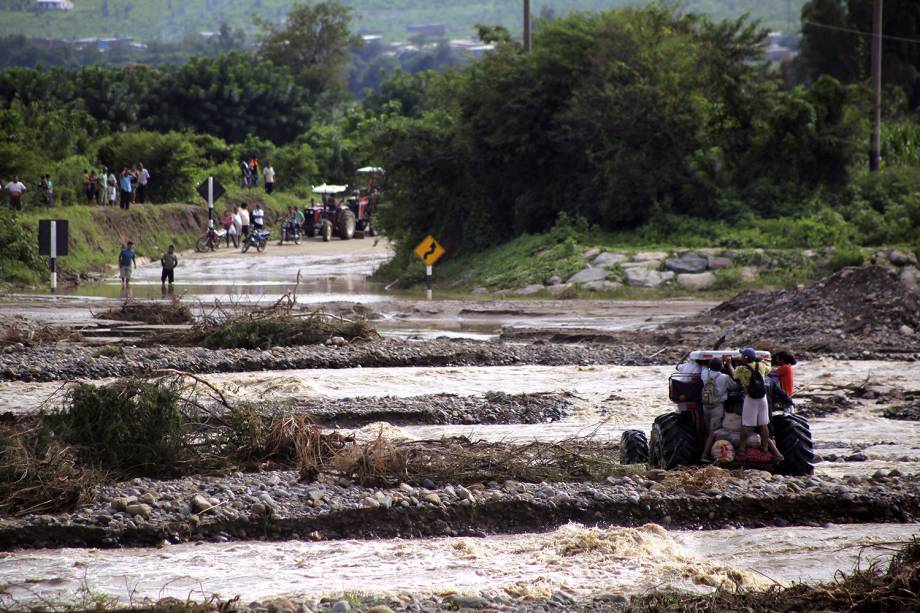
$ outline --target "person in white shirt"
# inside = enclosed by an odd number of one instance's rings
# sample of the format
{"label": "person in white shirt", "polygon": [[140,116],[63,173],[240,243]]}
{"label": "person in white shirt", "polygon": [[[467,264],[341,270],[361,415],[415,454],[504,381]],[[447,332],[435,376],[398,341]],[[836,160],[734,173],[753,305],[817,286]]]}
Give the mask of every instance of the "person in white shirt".
{"label": "person in white shirt", "polygon": [[264,227],[264,213],[260,205],[256,203],[253,210],[251,214],[252,225],[254,229],[258,230],[262,230]]}
{"label": "person in white shirt", "polygon": [[240,237],[245,241],[248,237],[249,233],[250,217],[246,202],[239,206],[238,211],[241,223],[240,230]]}
{"label": "person in white shirt", "polygon": [[266,162],[265,168],[263,169],[264,183],[265,192],[270,195],[273,191],[273,187],[275,179],[275,172],[270,162]]}
{"label": "person in white shirt", "polygon": [[18,176],[16,176],[13,181],[10,181],[5,187],[9,194],[10,198],[10,206],[12,210],[21,211],[22,207],[21,199],[22,195],[27,189]]}
{"label": "person in white shirt", "polygon": [[[724,404],[727,400],[729,391],[738,388],[732,377],[721,372],[722,368],[722,361],[718,358],[712,358],[702,374],[701,379],[703,383],[703,408],[705,420],[709,433],[708,437],[703,447],[701,460],[706,460],[709,456],[716,437],[716,431],[721,427],[725,415]],[[711,403],[707,403],[710,389],[715,398],[711,398]]]}
{"label": "person in white shirt", "polygon": [[137,203],[146,203],[146,198],[147,186],[151,177],[150,172],[139,163],[138,166],[138,172]]}

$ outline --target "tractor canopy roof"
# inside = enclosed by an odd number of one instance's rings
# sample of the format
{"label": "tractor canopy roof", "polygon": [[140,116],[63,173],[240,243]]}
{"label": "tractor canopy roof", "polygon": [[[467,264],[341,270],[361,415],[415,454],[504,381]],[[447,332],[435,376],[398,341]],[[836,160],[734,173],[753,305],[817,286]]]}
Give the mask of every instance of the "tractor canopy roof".
{"label": "tractor canopy roof", "polygon": [[[689,355],[688,359],[694,361],[705,360],[709,360],[713,358],[717,358],[721,359],[726,355],[737,359],[741,357],[741,353],[740,349],[728,349],[724,350],[702,350],[692,351]],[[772,355],[767,351],[757,350],[756,355],[759,360],[769,361]]]}
{"label": "tractor canopy roof", "polygon": [[325,195],[333,195],[343,193],[348,190],[348,185],[338,185],[322,184],[313,188],[313,192],[318,194]]}

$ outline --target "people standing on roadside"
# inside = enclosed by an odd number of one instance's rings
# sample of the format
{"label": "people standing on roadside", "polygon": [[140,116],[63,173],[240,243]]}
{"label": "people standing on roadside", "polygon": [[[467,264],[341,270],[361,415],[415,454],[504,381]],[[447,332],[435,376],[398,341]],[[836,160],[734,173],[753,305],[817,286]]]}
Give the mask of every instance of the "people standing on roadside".
{"label": "people standing on roadside", "polygon": [[238,248],[239,244],[240,238],[242,234],[242,222],[240,214],[240,208],[238,205],[234,210],[232,217],[232,227],[234,231],[233,239],[234,241],[234,246]]}
{"label": "people standing on roadside", "polygon": [[89,170],[84,169],[84,175],[83,184],[84,194],[87,200],[87,205],[91,200],[93,195],[93,191],[92,187],[93,179],[92,175]]}
{"label": "people standing on roadside", "polygon": [[255,156],[250,160],[249,165],[251,172],[252,187],[258,187],[259,180],[260,166],[259,161]]}
{"label": "people standing on roadside", "polygon": [[54,200],[54,185],[50,174],[46,174],[43,181],[45,202],[48,207],[53,206]]}
{"label": "people standing on roadside", "polygon": [[165,287],[167,280],[171,289],[174,282],[174,270],[178,263],[178,259],[175,253],[175,249],[174,245],[169,245],[168,249],[161,257],[161,265],[162,269],[161,276],[161,286]]}
{"label": "people standing on roadside", "polygon": [[251,215],[251,222],[254,229],[259,230],[264,229],[264,212],[258,202],[254,204],[253,212],[252,210]]}
{"label": "people standing on roadside", "polygon": [[146,203],[147,195],[147,189],[151,176],[148,170],[140,163],[138,163],[138,186],[137,201],[142,204]]}
{"label": "people standing on roadside", "polygon": [[224,233],[226,246],[229,247],[231,242],[232,236],[235,231],[233,221],[233,217],[229,210],[225,210],[221,218],[221,224],[225,232]]}
{"label": "people standing on roadside", "polygon": [[107,182],[108,173],[107,168],[103,166],[100,173],[97,174],[96,189],[97,203],[96,201],[97,206],[103,206],[106,204],[108,195]]}
{"label": "people standing on roadside", "polygon": [[139,172],[136,164],[130,168],[129,173],[132,189],[130,199],[130,204],[135,204],[137,195],[139,179]]}
{"label": "people standing on roadside", "polygon": [[107,186],[106,191],[108,199],[108,206],[114,207],[116,203],[118,195],[117,180],[114,172],[109,172],[106,181]]}
{"label": "people standing on roadside", "polygon": [[242,188],[249,188],[251,185],[251,170],[247,161],[245,159],[240,161],[240,166],[242,177]]}
{"label": "people standing on roadside", "polygon": [[123,288],[127,289],[129,284],[132,273],[132,268],[136,268],[136,254],[134,250],[132,241],[128,241],[126,246],[121,249],[118,259],[119,270]]}
{"label": "people standing on roadside", "polygon": [[244,241],[248,238],[249,232],[250,218],[247,203],[242,203],[239,208],[240,224],[240,238]]}
{"label": "people standing on roadside", "polygon": [[133,189],[132,178],[128,169],[124,168],[119,179],[120,195],[120,208],[126,210],[130,209],[131,200],[131,196]]}
{"label": "people standing on roadside", "polygon": [[267,161],[263,170],[264,182],[264,187],[266,194],[272,194],[275,180],[275,172],[272,166],[270,161]]}
{"label": "people standing on roadside", "polygon": [[26,186],[21,182],[19,176],[15,176],[13,180],[6,184],[6,189],[9,194],[11,210],[22,211],[22,204],[21,200],[22,196],[27,190]]}
{"label": "people standing on roadside", "polygon": [[761,440],[761,450],[766,453],[770,451],[779,462],[785,459],[771,438],[769,431],[769,408],[766,379],[770,369],[758,357],[756,351],[752,348],[746,348],[741,351],[742,365],[734,369],[730,361],[725,362],[728,372],[740,385],[744,392],[741,433],[738,455],[745,456],[747,449],[747,438],[752,429],[759,432]]}

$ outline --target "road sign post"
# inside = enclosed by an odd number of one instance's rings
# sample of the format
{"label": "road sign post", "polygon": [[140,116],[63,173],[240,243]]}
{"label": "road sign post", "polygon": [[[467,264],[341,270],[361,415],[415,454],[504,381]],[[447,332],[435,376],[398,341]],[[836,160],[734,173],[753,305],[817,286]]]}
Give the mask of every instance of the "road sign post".
{"label": "road sign post", "polygon": [[197,186],[197,191],[208,203],[209,216],[208,227],[213,229],[215,220],[214,211],[214,204],[225,192],[223,186],[213,176],[209,176],[207,179]]}
{"label": "road sign post", "polygon": [[52,291],[56,291],[57,283],[57,257],[68,255],[68,220],[39,220],[39,254],[49,256],[50,277],[50,286]]}
{"label": "road sign post", "polygon": [[432,300],[433,278],[433,265],[445,254],[445,249],[435,240],[433,236],[429,235],[413,250],[417,257],[426,265],[426,296],[428,300]]}

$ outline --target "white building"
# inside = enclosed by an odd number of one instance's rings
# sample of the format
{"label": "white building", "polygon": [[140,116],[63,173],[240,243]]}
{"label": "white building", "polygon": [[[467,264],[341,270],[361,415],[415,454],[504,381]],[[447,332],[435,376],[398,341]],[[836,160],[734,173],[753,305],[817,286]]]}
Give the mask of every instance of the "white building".
{"label": "white building", "polygon": [[71,10],[74,8],[74,4],[72,0],[36,0],[36,5],[39,10]]}

